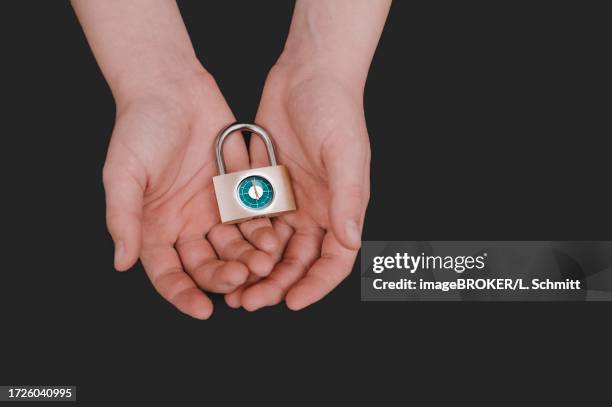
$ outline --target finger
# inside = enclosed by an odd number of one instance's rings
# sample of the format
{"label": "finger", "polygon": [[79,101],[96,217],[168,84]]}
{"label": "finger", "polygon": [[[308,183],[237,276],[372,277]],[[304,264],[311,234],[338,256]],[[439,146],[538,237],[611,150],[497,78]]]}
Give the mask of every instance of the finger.
{"label": "finger", "polygon": [[239,261],[246,265],[251,272],[260,276],[265,276],[270,273],[274,265],[274,261],[271,255],[262,251],[256,249],[248,242],[244,238],[237,227],[233,225],[228,225],[218,224],[211,229],[207,237],[220,259],[228,261],[233,260]]}
{"label": "finger", "polygon": [[357,250],[351,250],[347,249],[337,241],[334,234],[327,232],[323,244],[321,257],[314,263],[305,276],[290,289],[287,294],[286,299],[287,306],[293,310],[299,310],[321,299],[330,292],[343,280],[350,274],[357,254]]}
{"label": "finger", "polygon": [[222,154],[226,168],[226,172],[235,172],[247,169],[249,168],[249,156],[242,132],[235,132],[227,137],[222,147]]}
{"label": "finger", "polygon": [[268,252],[272,257],[275,263],[279,262],[281,259],[289,241],[295,232],[293,227],[289,225],[289,223],[285,221],[284,217],[279,217],[270,220],[271,227],[275,237],[277,241],[276,248],[272,252]]}
{"label": "finger", "polygon": [[247,241],[257,248],[271,254],[275,253],[277,251],[280,244],[279,240],[272,226],[270,219],[266,218],[261,218],[259,219],[254,219],[240,224],[239,227],[240,231]]}
{"label": "finger", "polygon": [[263,141],[260,137],[252,133],[250,138],[249,145],[249,151],[250,161],[251,167],[255,168],[262,167],[270,166],[270,160],[266,146]]}
{"label": "finger", "polygon": [[141,256],[141,260],[147,274],[153,285],[160,295],[182,312],[195,318],[200,319],[208,319],[212,313],[213,309],[213,305],[209,298],[199,289],[191,278],[184,272],[178,255],[174,248],[170,245],[166,246],[159,245],[154,247],[145,248]]}
{"label": "finger", "polygon": [[242,294],[246,288],[257,282],[263,278],[254,274],[250,274],[246,282],[241,286],[237,288],[232,292],[228,293],[224,296],[226,304],[232,308],[238,308],[242,306],[242,302],[241,300]]}
{"label": "finger", "polygon": [[245,265],[236,261],[230,261],[226,262],[218,259],[214,250],[208,241],[205,240],[203,236],[194,236],[194,237],[180,239],[175,245],[185,270],[189,274],[199,287],[207,291],[218,293],[228,293],[233,291],[239,286],[245,283],[249,275],[249,271]]}
{"label": "finger", "polygon": [[106,215],[107,225],[115,245],[114,266],[117,271],[125,271],[134,265],[140,255],[142,240],[141,224],[144,188],[133,175],[117,166],[105,165],[103,175],[106,203]]}
{"label": "finger", "polygon": [[[281,259],[289,240],[294,233],[293,228],[289,225],[281,218],[272,219],[272,227],[279,241],[279,244],[276,251],[272,254],[275,262],[277,262]],[[239,308],[242,304],[242,294],[248,287],[261,280],[261,277],[251,274],[247,280],[246,283],[239,287],[231,293],[226,294],[225,299],[227,305],[233,308]]]}
{"label": "finger", "polygon": [[349,147],[333,143],[323,151],[323,160],[328,172],[331,197],[329,213],[332,230],[340,243],[348,249],[359,249],[361,242],[361,232],[362,228],[365,197],[369,192],[362,181],[369,170],[369,163],[368,156],[369,146],[360,146],[357,142]]}
{"label": "finger", "polygon": [[250,311],[253,311],[265,306],[275,305],[282,301],[288,289],[303,276],[312,264],[319,257],[323,234],[323,230],[317,227],[313,227],[307,229],[297,230],[289,241],[283,257],[282,261],[275,266],[271,274],[266,278],[256,283],[244,290],[241,300],[244,308]]}

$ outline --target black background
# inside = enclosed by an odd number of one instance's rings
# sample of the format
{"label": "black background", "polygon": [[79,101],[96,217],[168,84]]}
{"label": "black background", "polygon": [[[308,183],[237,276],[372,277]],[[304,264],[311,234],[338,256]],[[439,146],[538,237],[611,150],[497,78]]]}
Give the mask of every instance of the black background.
{"label": "black background", "polygon": [[[408,402],[417,394],[477,397],[486,388],[501,397],[523,400],[524,392],[537,389],[585,402],[610,378],[610,303],[360,303],[358,271],[354,273],[329,296],[302,312],[291,312],[283,305],[251,313],[228,309],[218,297],[213,318],[203,323],[180,314],[154,291],[139,265],[125,275],[112,271],[112,244],[105,228],[101,170],[114,120],[114,103],[68,2],[29,2],[2,5],[2,189],[3,245],[0,278],[0,384],[77,384],[79,405],[159,402],[170,405],[204,404],[217,395],[231,405],[240,399],[271,401],[280,397],[289,405],[310,400],[328,405],[331,396],[358,396],[361,402],[397,398]],[[608,73],[609,36],[605,35],[602,10],[561,6],[558,2],[466,2],[395,1],[374,60],[366,89],[365,105],[372,146],[372,194],[363,240],[612,240],[610,153],[609,96],[603,85]],[[239,121],[253,121],[265,75],[282,49],[292,13],[292,2],[237,1],[211,2],[182,1],[180,7],[199,58],[216,79]],[[576,384],[579,377],[590,381],[584,393]],[[597,365],[604,373],[591,373]]]}

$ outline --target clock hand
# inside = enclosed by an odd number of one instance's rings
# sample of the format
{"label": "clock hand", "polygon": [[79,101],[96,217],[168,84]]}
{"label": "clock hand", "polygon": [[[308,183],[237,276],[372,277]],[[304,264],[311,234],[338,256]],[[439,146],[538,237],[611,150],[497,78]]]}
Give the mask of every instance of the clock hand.
{"label": "clock hand", "polygon": [[259,197],[255,182],[255,180],[253,179],[251,180],[254,191],[256,198],[257,202],[259,199]]}

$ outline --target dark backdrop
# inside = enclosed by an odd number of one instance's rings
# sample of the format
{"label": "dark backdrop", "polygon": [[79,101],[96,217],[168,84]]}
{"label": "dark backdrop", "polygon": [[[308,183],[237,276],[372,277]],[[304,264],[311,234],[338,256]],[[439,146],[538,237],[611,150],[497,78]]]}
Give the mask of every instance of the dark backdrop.
{"label": "dark backdrop", "polygon": [[[125,275],[112,271],[112,244],[105,228],[101,170],[114,119],[114,103],[68,3],[29,1],[2,5],[2,191],[3,243],[0,288],[0,384],[77,384],[80,405],[116,405],[121,400],[184,404],[188,399],[204,404],[211,395],[221,395],[229,405],[239,397],[271,399],[292,391],[285,405],[310,397],[328,405],[330,392],[359,395],[361,402],[399,396],[408,402],[421,389],[432,395],[475,395],[488,388],[507,398],[552,382],[546,389],[582,400],[602,384],[606,374],[589,374],[589,365],[610,366],[610,305],[601,303],[360,303],[357,271],[324,300],[297,314],[281,305],[253,313],[229,310],[218,297],[214,317],[205,323],[183,316],[156,294],[139,265]],[[372,66],[364,98],[372,146],[372,195],[364,233],[364,240],[611,240],[612,234],[610,183],[609,110],[602,102],[609,47],[601,22],[602,10],[561,6],[558,2],[461,2],[395,1]],[[184,1],[179,3],[198,55],[216,79],[239,120],[253,121],[265,75],[284,45],[292,10],[292,2],[219,1],[209,2]],[[588,378],[591,390],[581,394],[575,379]]]}

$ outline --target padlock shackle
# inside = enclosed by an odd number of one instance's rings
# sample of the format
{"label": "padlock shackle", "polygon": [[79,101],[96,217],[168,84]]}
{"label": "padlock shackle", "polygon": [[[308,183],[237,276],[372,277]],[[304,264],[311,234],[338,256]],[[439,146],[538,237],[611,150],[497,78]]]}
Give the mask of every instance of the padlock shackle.
{"label": "padlock shackle", "polygon": [[222,151],[222,147],[225,140],[229,135],[237,131],[246,130],[259,136],[264,141],[267,151],[271,167],[277,165],[273,143],[271,138],[265,129],[257,125],[242,123],[235,123],[222,130],[217,136],[215,143],[215,147],[216,157],[219,174],[220,175],[226,174],[225,164]]}

